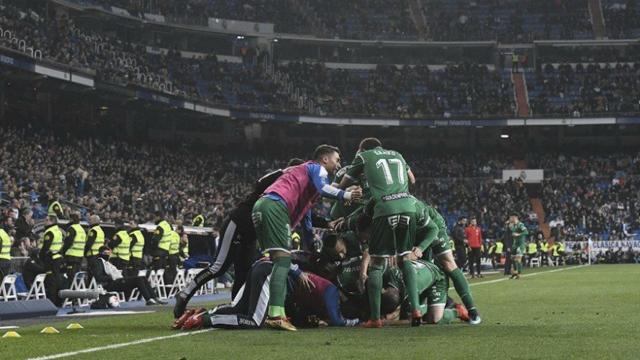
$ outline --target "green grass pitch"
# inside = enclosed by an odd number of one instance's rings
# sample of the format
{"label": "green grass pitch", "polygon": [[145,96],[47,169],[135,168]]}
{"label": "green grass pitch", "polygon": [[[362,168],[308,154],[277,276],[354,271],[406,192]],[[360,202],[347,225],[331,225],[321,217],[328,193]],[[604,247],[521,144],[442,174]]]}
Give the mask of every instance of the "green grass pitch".
{"label": "green grass pitch", "polygon": [[[242,331],[218,330],[63,357],[75,359],[314,359],[426,359],[430,358],[445,359],[606,359],[640,358],[640,265],[599,265],[589,267],[569,268],[552,271],[546,267],[533,276],[534,271],[526,269],[528,276],[518,280],[503,280],[502,274],[472,281],[472,289],[484,321],[480,327],[459,323],[446,326],[424,326],[417,328],[397,326],[380,329],[328,328],[301,330],[295,333],[266,330]],[[169,329],[171,318],[168,308],[151,314],[73,320],[18,329],[22,337],[18,339],[0,339],[0,358],[8,360],[44,356],[179,334]],[[46,325],[55,325],[62,334],[44,335],[38,333]],[[67,323],[79,321],[86,329],[76,331],[64,330]]]}

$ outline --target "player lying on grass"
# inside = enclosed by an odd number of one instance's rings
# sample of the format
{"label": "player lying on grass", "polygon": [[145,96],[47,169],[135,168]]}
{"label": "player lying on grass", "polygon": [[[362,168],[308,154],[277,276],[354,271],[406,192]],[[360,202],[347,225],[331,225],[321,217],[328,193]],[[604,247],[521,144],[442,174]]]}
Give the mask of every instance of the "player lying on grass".
{"label": "player lying on grass", "polygon": [[[209,311],[189,309],[178,319],[174,321],[173,328],[187,330],[210,327],[219,328],[240,328],[251,329],[260,328],[265,322],[266,312],[269,301],[269,285],[273,265],[271,261],[264,259],[255,263],[250,270],[247,282],[243,285],[231,304],[219,306]],[[340,312],[340,299],[338,290],[331,282],[315,274],[302,272],[297,265],[291,265],[288,275],[288,280],[291,286],[287,310],[297,315],[300,325],[304,325],[307,319],[314,316],[324,321],[331,326],[353,326],[359,323],[357,319],[345,319]]]}
{"label": "player lying on grass", "polygon": [[[177,294],[174,309],[174,317],[178,318],[184,313],[189,301],[200,288],[209,281],[226,273],[229,268],[233,263],[235,279],[231,293],[233,298],[245,282],[249,269],[259,256],[256,250],[256,236],[251,217],[253,207],[264,191],[270,186],[283,174],[284,170],[280,169],[269,173],[257,180],[252,191],[231,211],[229,216],[224,221],[220,234],[220,243],[217,249],[214,262],[211,266],[199,272],[191,282],[181,291]],[[287,167],[299,165],[303,163],[301,159],[294,158],[288,161]]]}
{"label": "player lying on grass", "polygon": [[[443,217],[432,207],[415,198],[417,230],[411,260],[427,258],[430,253],[435,254],[435,260],[452,281],[465,306],[469,309],[469,323],[474,325],[482,322],[477,310],[467,281],[462,272],[457,266],[454,259],[448,238],[446,224]],[[345,218],[334,220],[329,226],[342,233],[349,231],[365,232],[371,221],[371,204],[359,212],[354,212]],[[434,234],[434,225],[438,231]]]}

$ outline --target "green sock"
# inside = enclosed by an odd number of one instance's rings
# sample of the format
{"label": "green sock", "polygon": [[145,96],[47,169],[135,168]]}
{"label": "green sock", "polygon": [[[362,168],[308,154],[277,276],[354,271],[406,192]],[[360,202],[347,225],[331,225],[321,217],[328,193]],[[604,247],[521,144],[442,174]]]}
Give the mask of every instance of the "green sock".
{"label": "green sock", "polygon": [[469,285],[462,271],[458,268],[449,274],[449,275],[453,282],[456,290],[466,308],[470,311],[475,310],[475,304],[469,288]]}
{"label": "green sock", "polygon": [[269,287],[270,295],[268,312],[268,316],[273,317],[284,317],[285,315],[284,305],[286,294],[287,278],[291,261],[290,256],[284,256],[273,259],[273,266],[271,274]]}
{"label": "green sock", "polygon": [[441,320],[436,323],[439,325],[445,325],[449,324],[458,318],[458,314],[457,310],[453,309],[445,309]]}
{"label": "green sock", "polygon": [[517,273],[520,274],[522,272],[523,268],[522,262],[517,262]]}
{"label": "green sock", "polygon": [[420,304],[419,299],[417,288],[416,279],[416,271],[412,264],[410,260],[403,260],[402,265],[402,269],[403,277],[410,305],[412,310],[419,309]]}
{"label": "green sock", "polygon": [[370,309],[370,319],[376,320],[381,318],[380,313],[381,299],[383,271],[383,267],[376,265],[370,265],[368,277],[366,282],[367,288],[367,292],[369,301]]}

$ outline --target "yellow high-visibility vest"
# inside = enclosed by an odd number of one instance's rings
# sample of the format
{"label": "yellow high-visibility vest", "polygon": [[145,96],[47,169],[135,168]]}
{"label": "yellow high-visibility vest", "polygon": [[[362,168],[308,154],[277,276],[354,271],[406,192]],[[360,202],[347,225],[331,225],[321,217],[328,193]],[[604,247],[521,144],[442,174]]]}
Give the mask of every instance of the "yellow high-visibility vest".
{"label": "yellow high-visibility vest", "polygon": [[192,226],[203,227],[204,227],[205,219],[203,215],[202,214],[198,214],[192,221]]}
{"label": "yellow high-visibility vest", "polygon": [[135,243],[131,249],[131,257],[139,259],[142,259],[143,255],[143,249],[145,244],[145,240],[144,236],[140,230],[139,229],[130,233],[129,236],[133,239],[134,237],[136,241]]}
{"label": "yellow high-visibility vest", "polygon": [[90,233],[94,231],[96,235],[95,240],[90,249],[88,253],[88,256],[95,256],[99,254],[99,248],[105,245],[105,235],[103,230],[99,224],[90,228]]}
{"label": "yellow high-visibility vest", "polygon": [[47,212],[48,216],[59,216],[63,213],[63,209],[61,204],[57,201],[54,201],[49,205],[48,210]]}
{"label": "yellow high-visibility vest", "polygon": [[170,241],[169,255],[174,255],[179,254],[180,242],[180,235],[176,232],[171,230]]}
{"label": "yellow high-visibility vest", "polygon": [[162,220],[157,226],[163,230],[163,235],[158,244],[158,248],[164,250],[168,252],[170,250],[171,244],[171,234],[173,230],[171,226],[166,220]]}
{"label": "yellow high-visibility vest", "polygon": [[83,227],[79,224],[74,224],[70,227],[75,230],[75,236],[73,240],[72,246],[66,251],[65,256],[80,257],[84,257],[84,250],[86,242],[86,233]]}
{"label": "yellow high-visibility vest", "polygon": [[[48,233],[52,235],[52,241],[49,250],[52,255],[52,259],[58,259],[62,258],[60,251],[63,246],[63,235],[61,230],[58,225],[54,225],[46,229],[43,236],[46,238]],[[42,248],[44,241],[40,243],[40,248]]]}
{"label": "yellow high-visibility vest", "polygon": [[0,252],[0,259],[9,260],[11,260],[11,256],[10,251],[12,243],[11,240],[10,236],[8,235],[4,229],[0,228],[0,240],[2,244],[1,243]]}
{"label": "yellow high-visibility vest", "polygon": [[112,256],[121,259],[125,261],[129,261],[131,256],[130,247],[131,239],[129,235],[124,229],[120,231],[115,234],[121,239],[121,243],[114,249],[113,248]]}

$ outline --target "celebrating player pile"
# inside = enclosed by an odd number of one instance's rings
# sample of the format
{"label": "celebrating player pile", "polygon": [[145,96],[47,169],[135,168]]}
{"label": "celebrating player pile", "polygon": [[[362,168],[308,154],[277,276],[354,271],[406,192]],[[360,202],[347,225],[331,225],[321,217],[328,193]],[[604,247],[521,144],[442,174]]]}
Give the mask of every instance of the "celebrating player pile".
{"label": "celebrating player pile", "polygon": [[[481,322],[466,280],[452,258],[444,220],[435,210],[413,197],[409,192],[409,185],[415,183],[415,178],[401,153],[383,148],[378,138],[367,138],[361,141],[357,154],[351,165],[336,174],[340,168],[340,152],[335,146],[321,145],[314,152],[313,160],[289,167],[264,191],[253,207],[252,218],[260,250],[270,258],[260,260],[252,266],[245,283],[230,305],[219,307],[208,312],[203,309],[183,311],[186,301],[177,305],[175,328],[190,329],[204,327],[260,327],[264,325],[276,329],[295,331],[297,326],[316,326],[323,323],[333,326],[352,326],[363,320],[366,328],[383,327],[383,319],[408,318],[413,327],[425,322],[431,324],[446,324],[457,318],[475,325]],[[312,227],[330,228],[332,234],[324,238],[324,245],[320,253],[313,251],[291,252],[291,230],[302,226],[304,250],[310,250],[313,236]],[[331,212],[332,222],[312,217],[312,207],[321,196],[338,201]],[[465,306],[448,301],[448,276],[452,279]],[[335,175],[340,182],[331,184],[329,177]],[[437,263],[429,260],[433,251]]]}

